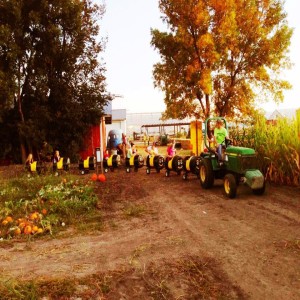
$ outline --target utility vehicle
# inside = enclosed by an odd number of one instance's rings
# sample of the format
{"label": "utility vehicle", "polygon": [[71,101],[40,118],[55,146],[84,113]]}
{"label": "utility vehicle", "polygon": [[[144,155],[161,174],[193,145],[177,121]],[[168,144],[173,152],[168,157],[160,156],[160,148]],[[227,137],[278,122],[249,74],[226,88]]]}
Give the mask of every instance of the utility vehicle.
{"label": "utility vehicle", "polygon": [[232,198],[236,198],[237,188],[240,183],[244,183],[250,187],[255,195],[259,195],[263,194],[265,190],[265,180],[263,175],[258,168],[257,159],[257,155],[254,149],[243,147],[232,146],[230,140],[224,140],[223,145],[223,149],[222,160],[218,159],[215,145],[211,145],[208,140],[209,135],[218,119],[222,120],[226,129],[228,130],[227,121],[222,117],[214,117],[206,119],[204,128],[204,143],[207,150],[200,154],[201,157],[199,174],[201,186],[205,189],[211,188],[214,184],[214,179],[223,179],[224,183],[224,192],[227,197]]}

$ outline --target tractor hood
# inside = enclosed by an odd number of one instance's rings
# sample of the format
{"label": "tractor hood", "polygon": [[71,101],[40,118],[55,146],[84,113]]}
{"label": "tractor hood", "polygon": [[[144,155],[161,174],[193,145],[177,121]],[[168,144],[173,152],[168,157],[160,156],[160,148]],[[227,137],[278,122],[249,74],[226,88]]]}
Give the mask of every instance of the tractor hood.
{"label": "tractor hood", "polygon": [[255,155],[255,150],[251,148],[242,147],[230,146],[226,149],[226,153],[227,155],[238,156],[251,155]]}

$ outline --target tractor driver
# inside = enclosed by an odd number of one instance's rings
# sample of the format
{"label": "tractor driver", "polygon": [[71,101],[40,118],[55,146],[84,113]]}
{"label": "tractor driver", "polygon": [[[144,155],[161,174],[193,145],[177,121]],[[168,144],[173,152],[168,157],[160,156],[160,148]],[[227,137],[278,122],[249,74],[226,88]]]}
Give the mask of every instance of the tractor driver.
{"label": "tractor driver", "polygon": [[230,138],[229,137],[227,130],[224,126],[223,122],[221,119],[217,119],[216,124],[216,126],[214,130],[214,136],[216,143],[217,152],[219,161],[223,160],[222,159],[222,146],[225,145],[225,140]]}

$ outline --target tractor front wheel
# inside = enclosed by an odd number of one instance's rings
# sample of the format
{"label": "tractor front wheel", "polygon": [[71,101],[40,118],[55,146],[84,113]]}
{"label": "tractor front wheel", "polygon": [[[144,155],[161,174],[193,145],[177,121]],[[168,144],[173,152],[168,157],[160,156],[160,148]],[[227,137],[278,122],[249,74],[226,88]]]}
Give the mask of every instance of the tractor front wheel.
{"label": "tractor front wheel", "polygon": [[210,160],[206,158],[204,158],[204,159],[200,161],[199,174],[200,181],[201,185],[204,189],[208,189],[212,187],[214,183],[214,176],[212,164]]}
{"label": "tractor front wheel", "polygon": [[256,189],[252,189],[253,194],[256,195],[263,195],[265,191],[265,180],[263,186],[263,187]]}
{"label": "tractor front wheel", "polygon": [[226,174],[224,178],[224,192],[226,196],[230,198],[234,198],[236,197],[237,189],[237,184],[235,176],[232,174]]}

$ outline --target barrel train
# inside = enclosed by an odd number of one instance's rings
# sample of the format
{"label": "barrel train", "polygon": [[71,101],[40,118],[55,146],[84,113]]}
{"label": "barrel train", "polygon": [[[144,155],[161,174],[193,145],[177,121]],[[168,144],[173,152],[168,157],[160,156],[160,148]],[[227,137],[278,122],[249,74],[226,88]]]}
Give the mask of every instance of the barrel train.
{"label": "barrel train", "polygon": [[[113,171],[123,165],[128,174],[132,169],[136,172],[146,164],[146,174],[150,174],[152,170],[159,173],[164,169],[166,177],[169,177],[172,172],[178,175],[182,175],[182,177],[185,181],[189,175],[195,175],[200,181],[201,186],[206,190],[212,187],[215,179],[224,179],[224,193],[229,198],[235,198],[237,190],[238,184],[243,182],[250,187],[255,195],[262,195],[265,190],[265,182],[263,174],[256,167],[257,156],[253,149],[241,147],[235,147],[234,146],[226,148],[225,156],[222,164],[218,163],[216,152],[208,153],[203,152],[200,156],[191,155],[183,157],[179,155],[171,157],[159,155],[149,155],[145,158],[137,153],[125,159],[123,164],[120,155],[114,154],[104,159],[102,163],[104,172]],[[90,156],[85,159],[78,162],[80,174],[86,174],[97,169],[96,157]],[[70,162],[69,158],[62,158],[57,164],[53,164],[53,170],[57,176],[62,171],[69,171],[70,166]],[[33,162],[26,170],[31,173],[35,173],[39,174],[43,172],[43,166],[37,162]]]}
{"label": "barrel train", "polygon": [[[146,156],[146,173],[150,174],[152,169],[158,173],[163,169],[165,170],[165,176],[169,177],[172,171],[178,175],[183,174],[183,179],[187,179],[190,173],[200,179],[200,185],[205,189],[210,189],[214,184],[215,179],[223,179],[224,193],[228,198],[235,198],[239,184],[243,182],[250,187],[255,195],[260,195],[264,194],[265,188],[265,178],[257,166],[258,157],[254,149],[235,146],[222,147],[222,158],[218,158],[217,152],[210,150],[202,152],[200,156],[190,156],[182,157],[178,155],[171,157],[166,157],[155,154]],[[135,171],[144,166],[144,159],[138,154],[136,154],[129,159],[126,159],[125,163],[126,171],[129,172],[133,167]],[[118,155],[114,155],[103,162],[104,171],[112,170],[121,165],[121,160]],[[80,166],[88,166],[88,163],[82,162]]]}
{"label": "barrel train", "polygon": [[[135,154],[128,158],[125,159],[125,169],[127,173],[130,173],[132,169],[136,172],[146,164],[146,174],[150,174],[152,170],[157,173],[164,169],[165,171],[165,176],[169,178],[171,171],[179,175],[183,174],[183,179],[187,179],[189,174],[196,175],[199,179],[200,156],[188,156],[184,157],[177,155],[173,157],[165,157],[161,155],[148,155],[145,160],[141,154]],[[114,169],[121,167],[122,164],[120,155],[114,154],[103,160],[103,169],[106,174],[109,170],[114,172]],[[96,170],[96,160],[94,156],[85,158],[85,160],[79,160],[79,169],[81,174],[85,174],[92,170]]]}

